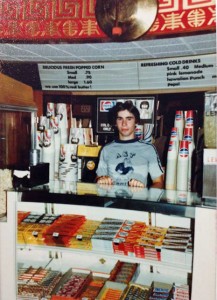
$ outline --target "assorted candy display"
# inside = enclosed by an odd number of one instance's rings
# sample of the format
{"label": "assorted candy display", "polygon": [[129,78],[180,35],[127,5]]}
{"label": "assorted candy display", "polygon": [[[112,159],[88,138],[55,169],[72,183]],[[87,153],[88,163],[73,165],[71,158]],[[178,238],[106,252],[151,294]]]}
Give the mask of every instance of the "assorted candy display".
{"label": "assorted candy display", "polygon": [[[47,214],[38,214],[31,212],[23,212],[19,211],[17,219],[18,223],[18,232],[17,239],[19,244],[65,247],[86,250],[94,250],[98,252],[123,255],[123,257],[137,257],[142,259],[171,262],[191,266],[192,260],[192,233],[190,229],[186,228],[170,226],[166,228],[148,225],[144,222],[140,222],[129,220],[125,220],[110,218],[105,218],[101,221],[89,220],[83,215],[71,214],[63,214],[59,215]],[[109,274],[95,274],[93,270],[84,270],[71,267],[69,261],[69,269],[66,273],[41,267],[35,268],[31,266],[28,268],[20,268],[18,271],[18,299],[45,299],[60,300],[64,299],[68,300],[79,299],[83,300],[122,299],[135,300],[139,299],[150,300],[154,299],[189,300],[189,286],[173,282],[170,284],[161,282],[153,281],[150,286],[135,283],[140,271],[140,264],[136,263],[126,262],[118,260],[116,264]]]}
{"label": "assorted candy display", "polygon": [[19,244],[42,245],[64,247],[99,251],[113,253],[147,259],[151,260],[176,262],[191,266],[192,258],[192,234],[191,229],[171,226],[167,228],[156,226],[151,226],[143,222],[134,221],[109,218],[105,218],[101,221],[89,220],[83,215],[69,214],[56,215],[48,214],[39,214],[18,212],[18,232],[17,239]]}
{"label": "assorted candy display", "polygon": [[17,299],[40,300],[44,300],[48,299],[55,300],[108,300],[160,300],[164,299],[171,300],[189,300],[189,286],[186,284],[170,284],[161,282],[153,281],[150,286],[135,283],[136,280],[139,274],[139,265],[135,263],[131,263],[118,261],[107,277],[99,273],[96,275],[91,271],[80,269],[75,269],[71,268],[63,274],[60,272],[55,270],[47,269],[41,267],[35,268],[31,266],[28,268],[20,268],[18,271],[18,294]]}

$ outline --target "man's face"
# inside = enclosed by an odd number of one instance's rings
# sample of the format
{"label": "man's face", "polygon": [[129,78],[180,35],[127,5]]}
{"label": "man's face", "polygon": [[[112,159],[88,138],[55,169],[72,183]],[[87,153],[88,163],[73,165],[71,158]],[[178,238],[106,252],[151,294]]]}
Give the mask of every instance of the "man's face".
{"label": "man's face", "polygon": [[148,110],[148,105],[146,104],[142,104],[142,107],[140,108],[147,110]]}
{"label": "man's face", "polygon": [[136,121],[134,115],[127,110],[125,110],[118,112],[118,113],[116,121],[116,125],[119,133],[119,139],[122,140],[126,140],[133,139],[135,136],[135,131]]}

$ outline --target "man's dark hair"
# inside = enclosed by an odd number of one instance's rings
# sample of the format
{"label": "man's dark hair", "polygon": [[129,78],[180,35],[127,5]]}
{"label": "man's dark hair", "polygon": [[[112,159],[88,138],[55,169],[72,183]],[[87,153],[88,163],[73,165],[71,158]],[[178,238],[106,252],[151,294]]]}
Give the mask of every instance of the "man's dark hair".
{"label": "man's dark hair", "polygon": [[142,108],[142,105],[147,105],[147,108],[149,108],[149,102],[145,100],[140,103],[140,108]]}
{"label": "man's dark hair", "polygon": [[140,122],[140,114],[138,109],[133,104],[131,100],[128,100],[124,102],[117,102],[117,104],[115,106],[110,109],[109,114],[109,122],[113,127],[116,123],[116,121],[118,114],[118,112],[122,111],[127,110],[134,115],[137,124],[138,123]]}

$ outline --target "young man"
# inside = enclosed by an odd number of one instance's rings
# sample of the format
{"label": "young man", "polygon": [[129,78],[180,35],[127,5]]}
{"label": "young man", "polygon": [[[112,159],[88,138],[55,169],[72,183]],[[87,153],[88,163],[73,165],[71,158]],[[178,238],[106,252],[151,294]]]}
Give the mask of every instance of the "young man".
{"label": "young man", "polygon": [[148,174],[150,174],[152,181],[152,187],[163,188],[163,170],[157,153],[155,148],[152,144],[148,144],[141,140],[135,139],[135,130],[136,124],[140,122],[140,117],[138,109],[133,105],[131,101],[127,101],[123,103],[118,102],[116,106],[112,108],[111,113],[112,119],[112,124],[114,124],[118,133],[118,138],[104,146],[100,154],[100,158],[97,170],[97,183],[102,184],[107,184],[128,185],[132,187],[141,187],[143,188],[147,186],[147,182]]}

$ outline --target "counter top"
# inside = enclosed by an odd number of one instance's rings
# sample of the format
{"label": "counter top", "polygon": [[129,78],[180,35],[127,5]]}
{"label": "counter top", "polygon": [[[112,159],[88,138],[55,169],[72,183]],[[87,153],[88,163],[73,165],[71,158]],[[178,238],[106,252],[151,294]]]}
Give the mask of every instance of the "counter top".
{"label": "counter top", "polygon": [[20,200],[26,202],[36,202],[66,204],[83,205],[88,206],[107,207],[121,209],[128,209],[132,210],[154,212],[191,218],[195,218],[195,207],[203,207],[203,201],[196,193],[175,191],[151,188],[150,189],[144,188],[133,188],[126,186],[120,186],[116,185],[108,186],[91,183],[75,182],[53,181],[47,184],[30,188],[20,188],[15,191],[21,192]]}

